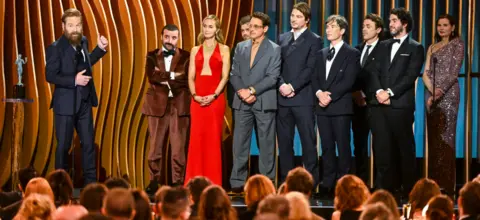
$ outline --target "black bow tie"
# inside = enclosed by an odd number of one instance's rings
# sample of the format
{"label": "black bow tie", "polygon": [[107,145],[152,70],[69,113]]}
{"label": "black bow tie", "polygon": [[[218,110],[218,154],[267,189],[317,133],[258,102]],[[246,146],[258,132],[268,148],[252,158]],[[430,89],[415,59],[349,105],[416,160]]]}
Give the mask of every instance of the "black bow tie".
{"label": "black bow tie", "polygon": [[330,61],[332,60],[335,54],[335,47],[332,47],[329,51],[327,56],[327,60]]}
{"label": "black bow tie", "polygon": [[399,43],[400,45],[401,41],[400,39],[399,39],[393,39],[393,43]]}
{"label": "black bow tie", "polygon": [[164,57],[173,56],[175,55],[175,50],[163,50],[163,53]]}

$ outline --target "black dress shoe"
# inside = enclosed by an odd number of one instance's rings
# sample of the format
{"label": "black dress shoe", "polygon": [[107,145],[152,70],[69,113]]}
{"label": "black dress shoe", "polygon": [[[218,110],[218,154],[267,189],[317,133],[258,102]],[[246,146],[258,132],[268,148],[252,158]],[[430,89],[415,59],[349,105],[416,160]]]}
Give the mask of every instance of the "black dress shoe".
{"label": "black dress shoe", "polygon": [[155,180],[151,180],[151,181],[145,190],[145,192],[149,195],[154,195],[157,191],[159,189],[159,185],[158,181]]}
{"label": "black dress shoe", "polygon": [[319,189],[319,194],[321,198],[329,199],[333,199],[334,197],[334,192],[333,188],[331,188],[320,186]]}

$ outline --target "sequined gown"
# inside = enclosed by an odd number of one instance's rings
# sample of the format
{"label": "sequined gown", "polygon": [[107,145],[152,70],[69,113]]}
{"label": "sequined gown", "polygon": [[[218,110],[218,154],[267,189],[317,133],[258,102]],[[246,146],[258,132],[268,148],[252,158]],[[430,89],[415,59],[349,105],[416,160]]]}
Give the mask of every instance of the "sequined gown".
{"label": "sequined gown", "polygon": [[[458,38],[452,40],[445,46],[432,53],[430,63],[430,70],[426,72],[433,84],[433,59],[436,58],[437,62],[435,69],[435,87],[441,88],[445,93],[432,107],[427,114],[427,121],[429,154],[428,163],[429,177],[437,182],[442,189],[443,187],[448,195],[453,196],[455,184],[455,148],[457,117],[460,98],[459,84],[457,79],[462,63],[464,56],[464,42]],[[432,95],[427,89],[426,91],[426,101]]]}

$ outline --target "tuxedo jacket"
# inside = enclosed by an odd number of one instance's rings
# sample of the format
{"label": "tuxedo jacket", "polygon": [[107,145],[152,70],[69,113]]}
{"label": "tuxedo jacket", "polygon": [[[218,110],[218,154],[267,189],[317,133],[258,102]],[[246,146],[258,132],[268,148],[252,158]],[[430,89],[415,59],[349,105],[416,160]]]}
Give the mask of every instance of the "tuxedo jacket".
{"label": "tuxedo jacket", "polygon": [[[371,75],[372,74],[369,70],[369,68],[375,68],[376,62],[378,62],[384,55],[379,53],[380,49],[379,50],[381,41],[378,41],[376,45],[370,52],[365,63],[361,68],[357,77],[354,87],[355,91],[361,90],[365,94],[367,103],[370,104],[378,104],[376,97],[376,91],[374,91],[373,87],[370,83]],[[355,48],[360,52],[360,56],[363,52],[365,45],[365,43],[358,45]],[[360,63],[362,62],[360,57]]]}
{"label": "tuxedo jacket", "polygon": [[[172,59],[170,70],[171,72],[182,73],[182,75],[174,77],[173,81],[170,77],[170,72],[166,72],[165,62],[163,54],[163,50],[158,49],[148,52],[147,56],[145,72],[147,76],[150,86],[147,90],[144,101],[142,113],[149,116],[153,116],[162,117],[165,113],[170,98],[177,111],[179,116],[185,116],[190,114],[190,105],[191,97],[188,85],[188,72],[190,53],[182,49],[176,48],[176,52]],[[169,83],[173,97],[168,98],[169,91],[169,87],[160,83],[165,81]]]}
{"label": "tuxedo jacket", "polygon": [[322,38],[307,29],[294,41],[292,32],[283,33],[279,38],[279,45],[281,46],[282,54],[282,62],[281,75],[280,73],[278,88],[283,84],[291,84],[296,95],[291,98],[284,97],[278,92],[278,104],[282,106],[311,106],[315,105],[315,96],[311,86],[312,73],[314,72],[316,56],[317,52],[323,47]]}
{"label": "tuxedo jacket", "polygon": [[394,95],[390,99],[391,107],[401,109],[415,109],[415,82],[421,71],[424,60],[424,47],[419,43],[409,37],[407,37],[401,45],[391,61],[391,49],[394,41],[391,39],[383,41],[377,45],[379,50],[378,52],[382,55],[375,65],[368,66],[368,71],[372,72],[369,84],[372,88],[371,96],[375,96],[377,90],[390,88]]}
{"label": "tuxedo jacket", "polygon": [[345,42],[337,53],[338,53],[334,59],[327,79],[326,76],[326,64],[329,48],[330,47],[323,48],[317,55],[315,71],[312,75],[312,85],[314,95],[318,90],[331,92],[330,96],[332,100],[328,106],[324,107],[320,107],[318,98],[316,98],[316,113],[319,115],[332,116],[353,114],[352,92],[354,89],[354,84],[357,78],[357,76],[360,70],[360,65],[359,61],[360,57],[360,52]]}
{"label": "tuxedo jacket", "polygon": [[[76,55],[76,51],[63,34],[59,39],[49,46],[46,51],[46,80],[50,83],[55,85],[54,91],[50,107],[54,110],[55,114],[64,115],[73,115],[75,111],[74,106],[79,109],[80,105],[81,97],[77,97],[77,89],[80,87],[75,85],[75,80],[77,72]],[[84,52],[86,62],[88,67],[87,72],[92,73],[92,66],[102,57],[107,53],[98,47],[93,50],[92,53],[88,53],[88,42],[86,37],[82,37],[81,46]],[[94,107],[98,106],[98,100],[93,77],[85,87],[90,90],[90,94],[88,100]]]}

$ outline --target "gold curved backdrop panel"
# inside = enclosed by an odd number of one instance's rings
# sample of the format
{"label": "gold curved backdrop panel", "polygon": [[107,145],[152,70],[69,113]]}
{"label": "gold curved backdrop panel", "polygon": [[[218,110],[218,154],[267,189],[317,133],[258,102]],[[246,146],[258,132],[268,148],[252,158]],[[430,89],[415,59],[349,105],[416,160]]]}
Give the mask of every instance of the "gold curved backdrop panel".
{"label": "gold curved backdrop panel", "polygon": [[[99,35],[104,35],[109,41],[108,53],[94,66],[93,75],[99,100],[99,107],[93,109],[95,132],[95,144],[98,150],[97,159],[98,174],[100,182],[109,176],[117,176],[128,175],[133,186],[142,187],[148,184],[147,154],[149,149],[149,139],[147,119],[141,114],[144,94],[149,86],[144,72],[146,52],[161,47],[161,30],[168,23],[176,24],[181,30],[180,46],[189,51],[196,43],[196,36],[200,33],[202,18],[209,14],[216,14],[222,21],[222,25],[227,45],[231,48],[240,38],[237,24],[240,17],[251,13],[254,0],[90,0],[0,0],[0,72],[0,98],[13,97],[13,86],[18,82],[15,61],[18,53],[28,57],[28,61],[24,66],[24,76],[23,81],[27,88],[27,98],[34,99],[33,103],[25,104],[25,117],[21,150],[20,168],[31,166],[44,175],[54,169],[55,152],[57,144],[54,129],[54,112],[49,108],[54,87],[45,80],[45,49],[62,35],[61,16],[67,8],[78,8],[83,14],[84,34],[89,41],[89,49],[93,51]],[[11,179],[11,158],[13,105],[1,102],[0,107],[0,172],[0,186],[7,188]],[[81,174],[80,156],[81,152],[78,138],[76,134],[74,139],[76,171],[75,183]],[[231,113],[227,111],[225,119],[231,120]],[[231,135],[229,129],[225,129],[225,137]]]}

